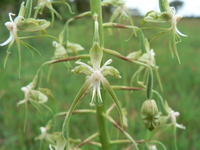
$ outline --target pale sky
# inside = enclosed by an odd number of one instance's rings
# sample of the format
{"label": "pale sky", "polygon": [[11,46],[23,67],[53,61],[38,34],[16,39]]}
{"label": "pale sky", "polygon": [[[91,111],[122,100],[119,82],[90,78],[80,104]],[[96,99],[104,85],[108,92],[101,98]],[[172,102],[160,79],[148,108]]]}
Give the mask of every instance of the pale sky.
{"label": "pale sky", "polygon": [[[146,13],[147,12],[151,10],[155,10],[159,11],[158,2],[158,0],[126,0],[126,6],[132,8],[138,8],[140,11],[141,15],[145,15]],[[180,0],[184,2],[183,6],[182,7],[179,11],[178,13],[184,16],[189,16],[187,17],[194,16],[200,16],[200,0]],[[173,1],[174,0],[169,0],[169,2]]]}

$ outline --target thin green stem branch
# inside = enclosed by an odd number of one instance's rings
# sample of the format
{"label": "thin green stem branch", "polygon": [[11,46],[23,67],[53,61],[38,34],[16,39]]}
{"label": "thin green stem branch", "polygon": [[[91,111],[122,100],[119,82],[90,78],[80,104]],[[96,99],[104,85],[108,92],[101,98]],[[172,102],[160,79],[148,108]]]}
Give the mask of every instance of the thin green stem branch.
{"label": "thin green stem branch", "polygon": [[147,67],[147,68],[151,69],[152,68],[148,65],[139,61],[130,59],[120,54],[120,53],[110,49],[107,49],[103,48],[103,51],[108,54],[112,55],[126,61],[137,64],[143,66]]}
{"label": "thin green stem branch", "polygon": [[138,150],[139,150],[139,149],[136,142],[135,141],[130,135],[131,134],[129,134],[121,127],[115,122],[113,118],[108,115],[104,113],[103,115],[107,120],[108,118],[108,122],[109,121],[117,128],[131,141],[134,146],[135,149]]}
{"label": "thin green stem branch", "polygon": [[100,134],[98,132],[94,134],[89,137],[79,144],[77,147],[80,147],[87,143]]}

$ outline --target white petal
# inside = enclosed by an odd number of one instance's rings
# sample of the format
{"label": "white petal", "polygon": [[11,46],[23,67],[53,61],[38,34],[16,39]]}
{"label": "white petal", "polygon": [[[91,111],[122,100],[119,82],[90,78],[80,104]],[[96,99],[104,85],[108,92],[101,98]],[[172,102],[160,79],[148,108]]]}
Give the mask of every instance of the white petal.
{"label": "white petal", "polygon": [[100,84],[99,87],[97,89],[97,93],[99,98],[102,104],[102,101],[103,103],[101,95]]}
{"label": "white petal", "polygon": [[18,105],[25,103],[27,100],[25,98],[24,100],[20,100],[17,104]]}
{"label": "white petal", "polygon": [[112,59],[109,59],[109,61],[108,59],[100,69],[100,71],[104,70],[104,68],[112,62]]}
{"label": "white petal", "polygon": [[95,106],[94,103],[94,99],[96,95],[96,87],[93,86],[93,87],[92,100],[90,104],[90,106]]}
{"label": "white petal", "polygon": [[176,127],[182,129],[186,129],[186,127],[180,124],[176,123]]}
{"label": "white petal", "polygon": [[182,33],[176,28],[176,32],[180,35],[186,37],[188,36]]}
{"label": "white petal", "polygon": [[15,23],[13,22],[6,22],[5,25],[10,32],[10,36],[9,37],[6,41],[1,44],[0,45],[0,46],[4,46],[15,40],[15,36],[17,33],[17,28]]}
{"label": "white petal", "polygon": [[10,33],[10,37],[4,42],[0,44],[0,46],[4,46],[8,44],[12,41],[14,40],[14,36],[11,34]]}
{"label": "white petal", "polygon": [[90,70],[92,72],[94,72],[93,68],[85,63],[84,63],[79,60],[75,62],[77,63],[75,64],[79,64],[84,66]]}
{"label": "white petal", "polygon": [[58,47],[60,45],[55,41],[54,40],[52,44],[54,47]]}
{"label": "white petal", "polygon": [[46,133],[46,128],[44,127],[40,127],[40,129],[42,133]]}
{"label": "white petal", "polygon": [[11,13],[9,13],[9,18],[12,23],[13,21],[12,16],[15,16],[15,14]]}

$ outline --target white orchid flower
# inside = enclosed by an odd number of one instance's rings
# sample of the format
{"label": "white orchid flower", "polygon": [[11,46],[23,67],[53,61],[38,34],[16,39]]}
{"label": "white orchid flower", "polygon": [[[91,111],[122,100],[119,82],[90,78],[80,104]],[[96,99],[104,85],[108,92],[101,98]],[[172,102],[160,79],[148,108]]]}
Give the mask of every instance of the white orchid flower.
{"label": "white orchid flower", "polygon": [[27,85],[26,87],[22,87],[21,89],[24,93],[24,99],[18,102],[17,105],[19,105],[27,102],[30,98],[30,93],[32,89],[32,88],[31,84]]}
{"label": "white orchid flower", "polygon": [[183,124],[178,124],[176,120],[176,118],[181,114],[178,112],[173,111],[175,110],[170,109],[170,114],[169,114],[173,125],[178,128],[182,129],[186,129],[185,126],[181,125]]}
{"label": "white orchid flower", "polygon": [[171,9],[172,13],[172,17],[171,22],[172,30],[176,33],[181,36],[187,37],[188,36],[184,34],[179,31],[177,27],[177,24],[179,21],[183,16],[179,14],[176,14],[175,8],[172,7]]}
{"label": "white orchid flower", "polygon": [[10,43],[13,43],[18,36],[17,35],[17,30],[18,32],[17,25],[18,21],[19,21],[18,17],[23,18],[22,16],[18,16],[13,22],[12,16],[16,16],[14,15],[16,14],[10,13],[9,14],[10,21],[5,23],[5,25],[10,32],[10,36],[6,41],[1,44],[0,45],[0,46],[4,46]]}
{"label": "white orchid flower", "polygon": [[90,104],[92,106],[96,105],[95,104],[95,96],[97,95],[99,99],[99,102],[97,103],[101,104],[103,103],[101,95],[101,90],[100,92],[101,86],[100,88],[101,82],[103,82],[104,79],[105,81],[104,72],[108,72],[105,70],[109,68],[108,67],[107,65],[109,65],[112,61],[112,59],[110,59],[106,61],[104,65],[100,68],[99,69],[94,67],[93,68],[90,66],[82,62],[78,61],[77,60],[76,64],[79,64],[86,69],[85,71],[87,70],[89,74],[90,74],[88,79],[86,80],[91,80],[91,84],[93,91],[92,96],[92,100]]}
{"label": "white orchid flower", "polygon": [[82,73],[87,75],[88,77],[86,81],[89,89],[89,87],[92,87],[93,92],[92,93],[92,100],[90,104],[92,106],[96,104],[98,105],[102,105],[103,103],[101,95],[101,82],[105,88],[106,85],[107,87],[110,86],[107,80],[104,76],[109,75],[111,75],[118,78],[122,78],[121,77],[119,74],[118,70],[111,66],[107,66],[112,62],[112,59],[107,60],[103,66],[101,68],[100,66],[102,58],[102,54],[103,54],[102,50],[96,42],[91,50],[90,55],[91,53],[91,60],[92,66],[89,65],[85,63],[78,61],[75,63],[81,65],[76,67],[72,70],[72,71],[77,74]]}

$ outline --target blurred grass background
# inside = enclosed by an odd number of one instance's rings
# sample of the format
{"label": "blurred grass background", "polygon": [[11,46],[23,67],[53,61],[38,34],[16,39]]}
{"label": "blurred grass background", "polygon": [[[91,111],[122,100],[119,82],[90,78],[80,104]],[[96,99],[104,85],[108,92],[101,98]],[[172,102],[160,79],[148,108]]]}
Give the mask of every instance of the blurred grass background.
{"label": "blurred grass background", "polygon": [[[168,46],[167,36],[164,36],[154,41],[151,46],[155,51],[157,64],[160,68],[159,71],[163,85],[164,91],[160,92],[157,80],[154,84],[154,89],[157,89],[168,102],[172,109],[181,113],[177,119],[178,123],[186,125],[186,131],[177,129],[177,134],[178,148],[181,150],[195,150],[200,149],[199,138],[200,140],[200,128],[199,130],[200,121],[199,117],[200,111],[199,103],[200,95],[200,70],[199,63],[200,50],[199,29],[200,19],[186,19],[182,19],[178,25],[180,31],[189,36],[186,38],[182,38],[182,42],[178,45],[178,49],[181,60],[181,64],[175,59],[171,58]],[[49,60],[53,57],[54,48],[52,45],[52,39],[46,38],[37,39],[25,40],[29,43],[39,49],[41,56],[35,53],[34,59],[30,52],[22,47],[22,61],[21,78],[18,77],[18,53],[16,47],[12,47],[12,53],[9,58],[5,70],[3,67],[3,63],[6,53],[6,47],[0,47],[0,150],[35,150],[40,148],[40,141],[35,141],[35,137],[40,134],[39,127],[44,126],[51,117],[50,113],[46,111],[40,115],[30,104],[28,107],[28,116],[27,127],[25,133],[23,130],[25,114],[25,106],[16,107],[16,103],[25,97],[20,89],[30,83],[40,65],[44,62]],[[48,101],[47,105],[52,108],[55,113],[62,111],[67,111],[74,97],[85,80],[85,75],[74,75],[61,63],[55,65],[51,77],[50,82],[46,82],[48,67],[44,70],[42,87],[51,89],[55,97],[55,101]],[[127,129],[135,140],[140,140],[145,138],[147,131],[140,118],[140,109],[142,104],[145,99],[145,94],[143,91],[131,92],[126,92],[116,91],[118,97],[124,107],[127,107],[128,114],[127,115],[129,125]],[[108,30],[105,28],[105,47],[116,50],[125,55],[133,51],[137,51],[139,47],[137,37],[132,37],[127,43],[131,30],[114,29],[112,36],[108,34]],[[92,41],[92,29],[90,19],[81,19],[70,25],[69,30],[69,41],[81,44],[85,49],[83,53],[88,52],[91,47]],[[73,116],[71,120],[71,128],[72,126],[71,137],[76,138],[84,139],[96,131],[97,127],[94,115],[83,114]],[[121,79],[108,78],[111,83],[116,85],[123,83],[129,84],[132,75],[138,66],[114,58],[112,65],[120,71],[123,78]],[[168,149],[174,149],[173,137],[172,130],[168,130],[160,136],[159,140],[165,144]],[[0,24],[1,31],[0,38],[0,42],[4,41],[8,38],[9,34],[4,24],[8,19],[1,19]],[[53,27],[48,29],[46,33],[58,36],[63,24],[61,21],[57,21]],[[90,108],[89,104],[90,102],[91,94],[88,94],[78,106],[77,108]],[[116,129],[108,123],[111,138],[116,139]],[[61,129],[61,123],[64,118],[60,117],[54,127],[55,131]],[[82,148],[85,150],[95,149],[95,146],[85,146]],[[140,25],[141,18],[135,18],[136,25]],[[154,31],[145,31],[145,35],[151,35]],[[47,145],[44,141],[43,149],[48,149]],[[123,149],[120,147],[115,147],[116,150]],[[70,64],[75,67],[74,61]],[[106,59],[110,57],[109,55],[105,55]],[[118,135],[123,138],[120,132]],[[152,24],[146,24],[148,27]],[[143,148],[144,144],[139,147]]]}

